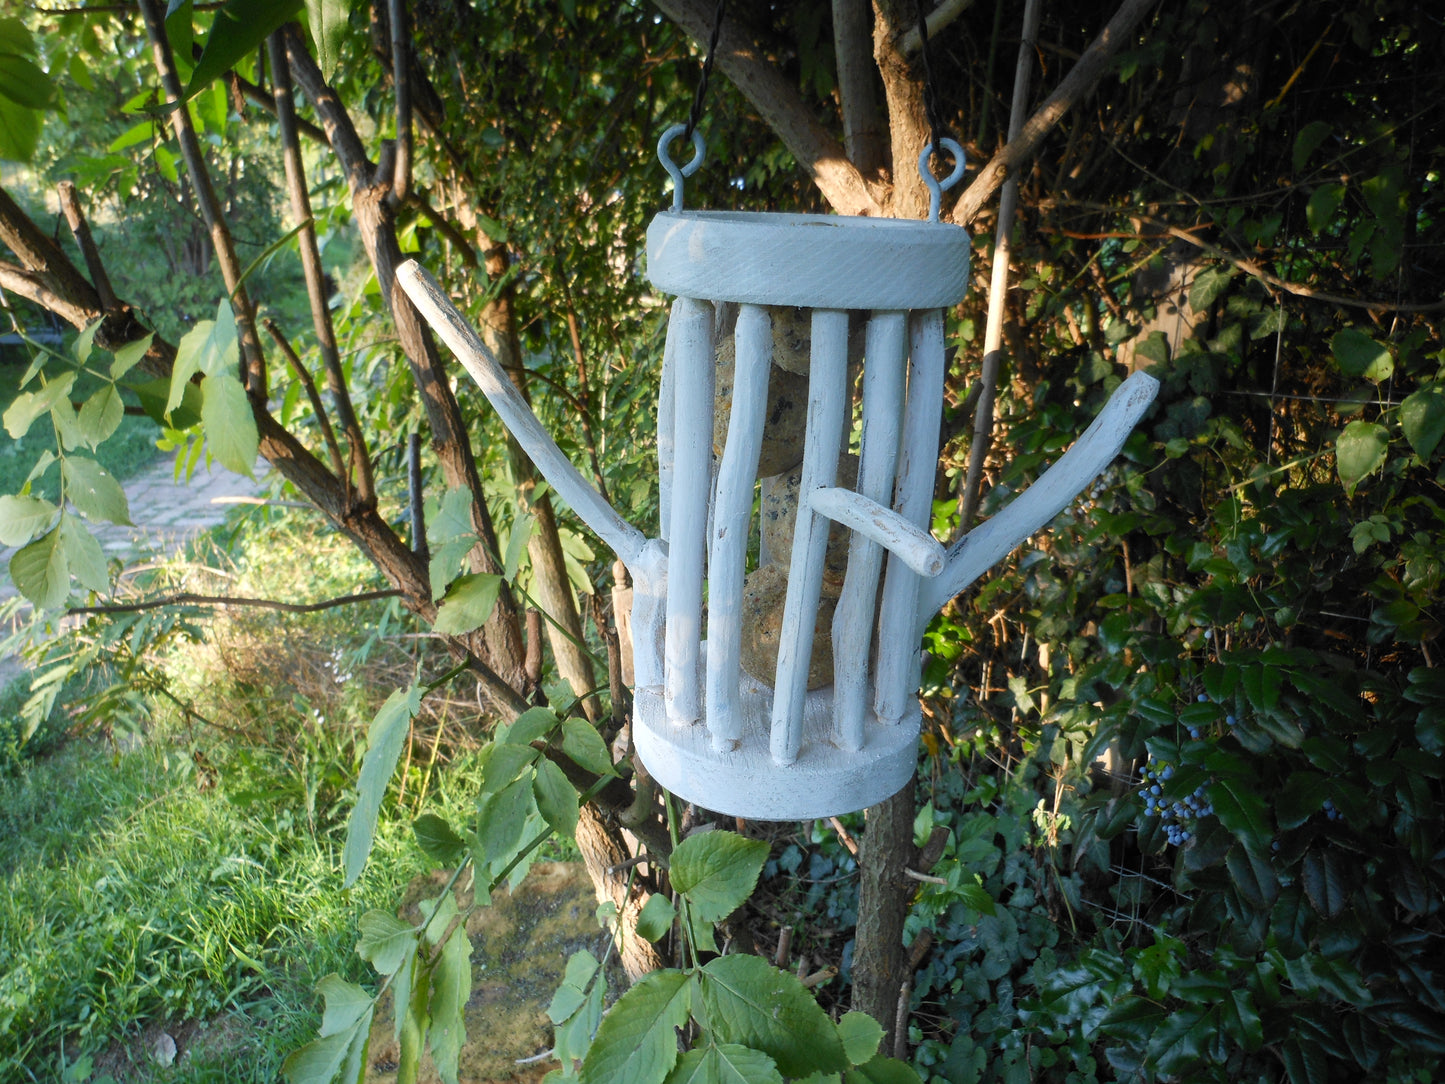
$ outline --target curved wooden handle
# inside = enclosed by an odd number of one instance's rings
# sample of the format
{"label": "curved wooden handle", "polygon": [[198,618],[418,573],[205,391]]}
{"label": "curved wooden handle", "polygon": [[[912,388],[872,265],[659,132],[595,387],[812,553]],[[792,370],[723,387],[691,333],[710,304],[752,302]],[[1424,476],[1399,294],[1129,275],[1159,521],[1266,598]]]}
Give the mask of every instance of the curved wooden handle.
{"label": "curved wooden handle", "polygon": [[439,337],[446,343],[487,397],[492,406],[556,492],[616,554],[630,570],[638,570],[646,537],[621,517],[582,476],[549,435],[510,380],[502,366],[430,274],[411,259],[397,268],[396,276],[404,291]]}
{"label": "curved wooden handle", "polygon": [[950,547],[944,571],[934,579],[922,582],[919,600],[919,637],[931,615],[1053,518],[1080,492],[1108,467],[1159,390],[1157,379],[1142,371],[1132,374],[1116,391],[1088,429],[1048,471],[1002,511]]}

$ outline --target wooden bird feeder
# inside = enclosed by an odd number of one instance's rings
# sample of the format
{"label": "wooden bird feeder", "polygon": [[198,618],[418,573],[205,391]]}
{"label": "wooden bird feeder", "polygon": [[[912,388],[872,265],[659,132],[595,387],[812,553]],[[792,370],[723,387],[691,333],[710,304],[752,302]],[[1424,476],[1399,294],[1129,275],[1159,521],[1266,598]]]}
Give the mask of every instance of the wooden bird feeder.
{"label": "wooden bird feeder", "polygon": [[[957,167],[942,185],[919,163],[933,194],[930,221],[683,210],[682,180],[701,164],[702,144],[685,171],[673,164],[666,147],[683,129],[666,132],[658,152],[674,181],[674,208],[655,217],[647,233],[647,275],[658,290],[673,296],[657,407],[661,537],[648,539],[613,510],[558,449],[480,339],[427,273],[412,262],[399,269],[398,281],[463,364],[555,490],[622,560],[633,579],[634,744],[650,774],[671,792],[715,812],[754,819],[791,820],[829,816],[867,807],[896,793],[916,771],[922,634],[933,613],[1052,518],[1110,464],[1158,388],[1144,372],[1126,379],[1081,439],[1026,492],[946,551],[929,533],[945,378],[944,312],[965,293],[971,240],[962,228],[937,221],[941,192],[962,174],[962,149],[945,139]],[[861,386],[861,434],[855,460],[848,454],[856,384]],[[761,533],[759,568],[748,574],[749,543]]]}

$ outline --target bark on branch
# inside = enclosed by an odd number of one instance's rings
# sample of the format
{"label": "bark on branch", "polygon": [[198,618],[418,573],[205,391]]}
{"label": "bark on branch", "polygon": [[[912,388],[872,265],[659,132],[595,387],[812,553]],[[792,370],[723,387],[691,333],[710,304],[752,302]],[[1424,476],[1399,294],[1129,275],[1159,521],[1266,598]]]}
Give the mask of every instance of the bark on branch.
{"label": "bark on branch", "polygon": [[1010,140],[986,165],[958,200],[949,217],[956,224],[968,226],[1010,173],[1019,169],[1032,158],[1044,139],[1062,119],[1109,71],[1110,61],[1129,38],[1146,13],[1155,5],[1156,0],[1126,0],[1054,91],[1024,125],[1018,137]]}
{"label": "bark on branch", "polygon": [[[807,170],[824,197],[841,214],[878,216],[884,210],[866,186],[862,175],[847,156],[844,149],[818,120],[793,86],[751,40],[744,35],[735,22],[723,22],[715,64],[762,115],[803,169]],[[704,43],[710,38],[714,6],[706,0],[655,0],[656,6],[691,37]]]}

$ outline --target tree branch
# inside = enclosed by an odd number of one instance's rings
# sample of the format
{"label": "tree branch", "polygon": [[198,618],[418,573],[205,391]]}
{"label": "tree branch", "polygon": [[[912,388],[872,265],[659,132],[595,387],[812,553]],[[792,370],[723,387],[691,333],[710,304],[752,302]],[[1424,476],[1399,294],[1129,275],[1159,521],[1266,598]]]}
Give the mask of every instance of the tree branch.
{"label": "tree branch", "polygon": [[154,0],[138,0],[167,102],[171,107],[169,119],[177,138],[201,215],[205,221],[231,302],[244,365],[246,391],[253,402],[265,403],[266,385],[264,354],[255,328],[254,309],[241,278],[241,267],[223,210],[212,185],[208,168],[188,110],[174,107],[183,101],[183,92],[164,25],[164,16]]}
{"label": "tree branch", "polygon": [[402,592],[394,587],[338,597],[314,603],[288,603],[275,600],[248,597],[214,596],[183,592],[159,598],[132,603],[121,603],[73,607],[66,609],[70,615],[135,613],[182,605],[230,606],[260,608],[299,614],[318,612],[353,604],[401,596]]}
{"label": "tree branch", "polygon": [[67,179],[58,183],[57,190],[61,206],[76,242],[80,249],[102,306],[107,312],[114,311],[117,307],[115,296],[83,212],[74,183]]}
{"label": "tree branch", "polygon": [[[293,217],[301,224],[298,243],[314,329],[329,388],[348,444],[348,467],[336,466],[337,474],[345,479],[349,490],[353,480],[362,505],[374,508],[376,500],[370,453],[353,408],[342,367],[329,308],[325,274],[321,264],[300,145],[289,64],[279,30],[269,36],[267,45],[273,73],[276,113],[281,138],[288,193]],[[327,422],[328,441],[334,445],[335,439]],[[318,407],[318,417],[326,418]]]}
{"label": "tree branch", "polygon": [[1112,59],[1157,0],[1125,0],[1121,6],[1054,91],[1024,125],[1018,137],[1010,140],[985,166],[959,199],[949,217],[956,224],[969,225],[1011,171],[1016,171],[1031,159],[1044,139],[1070,109],[1104,77]]}
{"label": "tree branch", "polygon": [[871,25],[871,6],[868,0],[832,0],[834,50],[845,145],[848,156],[865,177],[880,177],[887,167],[885,122],[878,95],[878,78],[873,57]]}
{"label": "tree branch", "polygon": [[[826,200],[841,214],[881,216],[883,208],[868,189],[861,174],[832,135],[818,121],[792,85],[752,41],[745,38],[735,22],[723,22],[715,64],[751,103],[811,177]],[[704,0],[654,0],[658,9],[698,42],[707,42],[711,32],[713,5]]]}
{"label": "tree branch", "polygon": [[409,50],[405,5],[403,0],[388,0],[393,82],[395,105],[396,146],[397,150],[391,197],[395,204],[406,202],[411,190],[411,169],[413,145],[411,119],[412,115],[408,56]]}
{"label": "tree branch", "polygon": [[[925,20],[928,34],[930,39],[953,22],[974,4],[974,0],[943,0],[935,10],[927,15]],[[917,28],[913,27],[903,34],[899,42],[899,50],[908,57],[918,53],[922,46],[922,38]]]}

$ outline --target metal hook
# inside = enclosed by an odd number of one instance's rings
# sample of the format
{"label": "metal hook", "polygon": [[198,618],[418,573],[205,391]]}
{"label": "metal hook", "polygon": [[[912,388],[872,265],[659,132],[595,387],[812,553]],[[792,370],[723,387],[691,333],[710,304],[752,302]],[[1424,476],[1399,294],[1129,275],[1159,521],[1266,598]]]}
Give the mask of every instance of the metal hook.
{"label": "metal hook", "polygon": [[932,141],[923,148],[918,161],[918,169],[923,181],[930,191],[930,211],[929,220],[935,222],[939,220],[942,193],[952,188],[963,176],[966,164],[964,149],[958,142],[950,138],[943,138],[940,142],[943,150],[948,152],[955,158],[955,165],[951,173],[941,182],[936,179],[929,168],[929,161],[935,149]]}
{"label": "metal hook", "polygon": [[685,166],[679,167],[672,158],[668,150],[669,143],[688,132],[687,124],[677,124],[668,128],[661,137],[657,146],[658,158],[673,182],[673,212],[681,212],[683,208],[683,179],[696,173],[703,163],[706,149],[702,135],[695,127],[691,134],[695,155]]}

